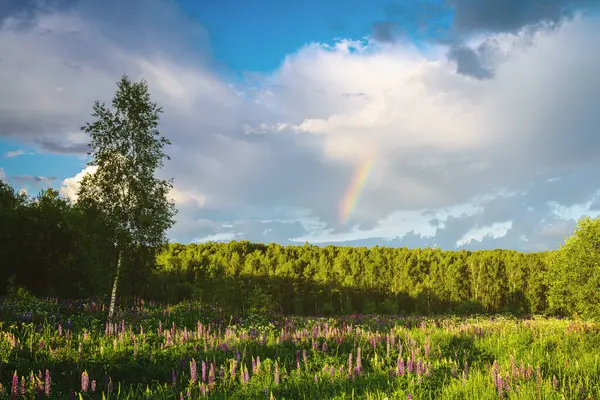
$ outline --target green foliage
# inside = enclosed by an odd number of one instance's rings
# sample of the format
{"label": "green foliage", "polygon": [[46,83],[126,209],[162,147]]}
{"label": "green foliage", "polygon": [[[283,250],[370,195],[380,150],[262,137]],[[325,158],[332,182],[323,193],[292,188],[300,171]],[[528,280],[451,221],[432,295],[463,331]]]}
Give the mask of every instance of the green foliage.
{"label": "green foliage", "polygon": [[[438,249],[374,248],[299,246],[285,246],[233,241],[229,243],[172,244],[157,256],[158,268],[150,294],[156,296],[163,282],[185,282],[196,287],[204,302],[212,302],[234,312],[252,308],[298,315],[345,315],[357,313],[372,314],[378,313],[393,314],[401,313],[428,314],[457,312],[461,314],[507,312],[517,314],[542,313],[547,311],[546,255],[542,253],[525,254],[507,250],[477,251],[442,251]],[[164,297],[160,299],[172,301],[179,299]]]}
{"label": "green foliage", "polygon": [[161,246],[165,241],[165,231],[172,226],[175,212],[174,203],[167,198],[173,182],[155,178],[155,172],[163,166],[163,159],[168,158],[164,153],[163,148],[171,143],[157,131],[159,115],[162,111],[150,98],[146,81],[132,82],[125,74],[119,82],[112,104],[114,111],[109,110],[103,103],[95,102],[92,116],[96,120],[92,123],[88,123],[81,129],[92,138],[90,143],[92,160],[87,165],[98,167],[95,173],[85,175],[78,191],[78,201],[83,204],[97,206],[116,225],[115,238],[117,246],[145,246],[151,248]]}
{"label": "green foliage", "polygon": [[115,257],[112,244],[112,228],[104,216],[97,210],[74,205],[59,196],[56,190],[50,189],[43,190],[35,197],[18,194],[8,185],[0,182],[0,228],[0,257],[2,264],[0,271],[0,282],[6,282],[11,275],[15,275],[15,284],[26,288],[39,297],[52,295],[70,298],[93,296],[106,292],[110,282],[107,278],[108,272],[107,268]]}
{"label": "green foliage", "polygon": [[[168,199],[168,194],[172,187],[172,182],[155,177],[155,172],[163,166],[163,159],[168,158],[162,149],[171,143],[157,130],[161,108],[151,101],[146,81],[133,82],[124,74],[117,86],[117,90],[112,102],[114,111],[110,110],[102,103],[96,101],[93,108],[95,121],[80,128],[92,138],[90,144],[92,160],[87,165],[97,167],[95,173],[85,175],[81,182],[78,194],[78,201],[85,207],[93,207],[99,209],[109,220],[114,229],[114,243],[118,253],[118,258],[111,299],[109,318],[113,315],[119,279],[124,265],[130,260],[135,249],[138,255],[142,252],[152,253],[166,242],[165,231],[174,224],[175,207],[173,201]],[[154,262],[154,254],[150,257],[137,258],[139,269],[148,264],[142,261]],[[130,269],[130,275],[136,272]]]}
{"label": "green foliage", "polygon": [[575,314],[588,318],[592,317],[600,318],[600,218],[593,219],[585,216],[578,223],[573,235],[566,240],[563,246],[551,255],[549,265],[549,273],[552,279],[548,297],[550,308],[552,312],[570,315]]}
{"label": "green foliage", "polygon": [[250,313],[242,319],[224,314],[221,310],[189,302],[172,305],[146,303],[140,300],[121,308],[122,322],[105,327],[101,312],[89,302],[40,302],[42,308],[60,308],[66,311],[60,320],[50,323],[0,324],[0,399],[11,399],[12,379],[16,374],[19,394],[13,398],[47,398],[46,389],[54,399],[81,398],[157,399],[190,398],[233,399],[407,399],[409,394],[415,399],[594,399],[600,397],[600,388],[596,383],[600,368],[597,350],[600,346],[599,323],[540,318],[530,319],[503,318],[441,318],[362,316],[335,318],[269,318],[263,314]]}

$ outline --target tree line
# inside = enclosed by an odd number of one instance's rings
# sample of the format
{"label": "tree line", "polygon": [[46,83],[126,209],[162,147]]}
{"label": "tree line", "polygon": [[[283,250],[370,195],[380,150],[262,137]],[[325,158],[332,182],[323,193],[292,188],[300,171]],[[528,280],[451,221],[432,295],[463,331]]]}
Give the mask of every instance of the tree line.
{"label": "tree line", "polygon": [[298,315],[372,313],[409,314],[509,312],[516,314],[547,314],[592,317],[600,317],[600,219],[582,218],[572,236],[557,251],[527,254],[509,250],[459,251],[376,247],[371,248],[296,246],[242,242],[195,244],[166,244],[165,231],[172,226],[176,207],[167,197],[173,181],[155,178],[155,173],[168,158],[162,149],[171,142],[158,132],[160,108],[151,101],[146,81],[134,82],[124,75],[118,83],[112,109],[99,102],[93,104],[94,121],[81,128],[90,136],[90,164],[98,170],[82,180],[76,204],[61,197],[55,189],[46,189],[35,197],[18,193],[7,183],[0,181],[0,282],[8,282],[10,278],[36,295],[68,298],[103,297],[110,291],[110,319],[118,292],[122,296],[138,295],[169,302],[191,299],[213,304],[233,312],[259,311]]}

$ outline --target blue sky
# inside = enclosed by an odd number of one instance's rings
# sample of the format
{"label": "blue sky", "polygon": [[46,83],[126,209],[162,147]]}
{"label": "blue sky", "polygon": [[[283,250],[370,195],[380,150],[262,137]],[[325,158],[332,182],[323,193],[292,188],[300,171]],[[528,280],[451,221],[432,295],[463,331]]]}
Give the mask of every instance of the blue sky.
{"label": "blue sky", "polygon": [[[83,0],[48,0],[41,2],[10,0],[0,7],[0,178],[32,194],[49,185],[74,200],[78,181],[85,172],[87,138],[78,129],[89,119],[94,99],[109,102],[122,72],[148,81],[153,98],[165,109],[160,130],[174,142],[169,151],[172,159],[160,174],[176,179],[172,196],[180,210],[169,238],[180,242],[240,239],[288,244],[301,242],[448,248],[509,248],[532,251],[556,248],[572,230],[579,216],[600,214],[600,195],[596,177],[600,162],[600,119],[594,105],[600,101],[600,81],[598,77],[600,26],[597,0],[578,0],[286,1],[109,0],[103,3]],[[355,204],[348,219],[340,217],[343,204]],[[360,181],[360,171],[370,166],[367,180]]]}
{"label": "blue sky", "polygon": [[[204,25],[208,31],[213,48],[215,58],[236,71],[248,71],[269,72],[275,70],[282,62],[285,56],[297,50],[306,44],[315,42],[332,44],[337,37],[360,39],[371,35],[374,23],[392,22],[398,25],[397,29],[409,38],[417,42],[422,38],[440,37],[440,32],[436,32],[436,28],[445,29],[452,14],[452,9],[442,9],[442,1],[415,2],[411,0],[393,3],[388,0],[320,1],[282,1],[260,0],[242,1],[236,0],[214,1],[203,1],[183,0],[179,3],[184,12]],[[416,22],[416,16],[425,12],[428,5],[439,9],[428,22],[426,27],[419,27]]]}

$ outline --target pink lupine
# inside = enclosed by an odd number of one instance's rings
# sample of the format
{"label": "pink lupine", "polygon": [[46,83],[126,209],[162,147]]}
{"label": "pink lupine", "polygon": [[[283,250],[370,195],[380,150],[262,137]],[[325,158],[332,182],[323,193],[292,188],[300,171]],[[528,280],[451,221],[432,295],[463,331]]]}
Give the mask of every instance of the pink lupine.
{"label": "pink lupine", "polygon": [[195,359],[191,359],[193,360],[190,363],[190,378],[192,382],[192,383],[196,383],[197,379],[197,365]]}
{"label": "pink lupine", "polygon": [[16,370],[13,374],[12,380],[11,395],[12,399],[16,399],[18,397],[19,385],[19,381],[18,376]]}
{"label": "pink lupine", "polygon": [[85,393],[89,390],[89,377],[86,371],[83,371],[81,375],[81,391]]}
{"label": "pink lupine", "polygon": [[353,373],[353,356],[351,352],[350,351],[348,358],[348,373],[349,377],[352,377]]}
{"label": "pink lupine", "polygon": [[361,351],[360,347],[358,347],[357,352],[356,362],[355,371],[355,375],[357,376],[361,373],[362,369]]}
{"label": "pink lupine", "polygon": [[46,369],[45,374],[44,391],[46,396],[49,397],[50,397],[51,393],[51,378],[50,373],[48,369]]}
{"label": "pink lupine", "polygon": [[213,363],[211,363],[209,372],[208,377],[208,385],[211,390],[214,386],[215,380],[215,368]]}

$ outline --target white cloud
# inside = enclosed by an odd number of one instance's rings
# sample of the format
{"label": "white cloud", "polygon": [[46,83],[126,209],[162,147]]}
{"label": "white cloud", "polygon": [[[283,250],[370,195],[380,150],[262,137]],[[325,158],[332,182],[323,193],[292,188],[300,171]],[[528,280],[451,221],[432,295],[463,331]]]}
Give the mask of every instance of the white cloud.
{"label": "white cloud", "polygon": [[468,232],[460,239],[456,243],[457,246],[463,246],[473,241],[477,241],[481,242],[484,238],[488,237],[495,238],[499,238],[505,236],[508,231],[512,226],[513,221],[506,221],[504,222],[498,222],[491,225],[480,227],[475,227]]}
{"label": "white cloud", "polygon": [[96,172],[97,168],[96,166],[87,166],[73,177],[67,178],[63,180],[61,188],[59,190],[59,194],[64,197],[69,199],[73,202],[77,202],[77,192],[79,191],[80,183],[85,175],[92,174]]}
{"label": "white cloud", "polygon": [[235,233],[230,232],[228,233],[219,233],[210,235],[193,240],[193,242],[198,243],[204,243],[212,241],[230,241],[234,239],[235,239]]}
{"label": "white cloud", "polygon": [[20,149],[12,151],[7,151],[4,155],[5,158],[12,158],[27,154],[31,154],[32,153],[28,153],[24,150]]}
{"label": "white cloud", "polygon": [[7,176],[5,170],[2,168],[0,168],[0,181],[2,181],[6,182],[7,180]]}

